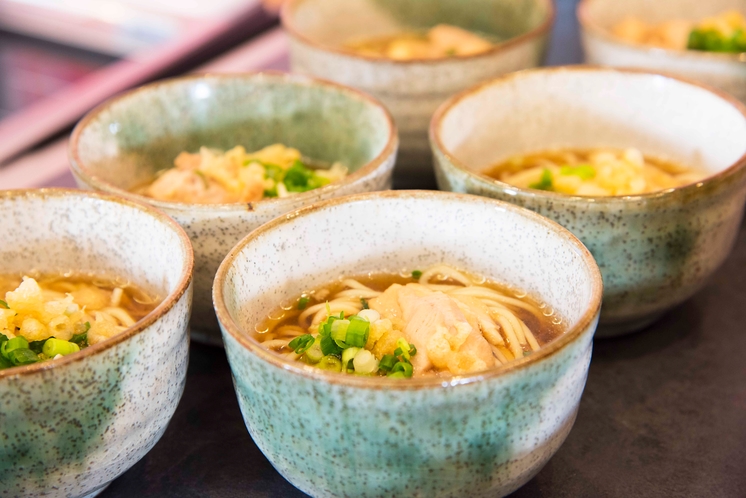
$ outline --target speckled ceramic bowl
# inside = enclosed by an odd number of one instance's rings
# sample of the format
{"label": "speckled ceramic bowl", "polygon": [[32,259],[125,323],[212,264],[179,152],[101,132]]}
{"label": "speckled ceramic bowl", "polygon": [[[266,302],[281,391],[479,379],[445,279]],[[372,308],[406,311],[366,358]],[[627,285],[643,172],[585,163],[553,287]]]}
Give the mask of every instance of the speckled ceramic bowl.
{"label": "speckled ceramic bowl", "polygon": [[[524,206],[557,221],[578,236],[595,256],[604,278],[604,303],[598,335],[613,335],[642,328],[701,288],[730,252],[740,224],[746,193],[746,109],[734,98],[682,80],[647,73],[580,66],[528,71],[487,82],[451,99],[438,110],[431,125],[431,138],[439,184],[442,189],[488,196]],[[647,154],[666,158],[706,171],[710,176],[696,184],[646,195],[619,197],[579,197],[514,187],[481,174],[485,169],[516,154],[561,147],[635,147]]]}
{"label": "speckled ceramic bowl", "polygon": [[49,189],[18,191],[0,191],[0,214],[4,235],[0,240],[0,274],[38,270],[44,272],[88,272],[127,279],[165,298],[157,308],[124,333],[61,359],[0,371],[0,497],[93,497],[143,457],[159,441],[182,395],[186,378],[189,339],[187,329],[192,294],[191,283],[193,256],[188,237],[174,221],[152,208],[117,198],[70,190]]}
{"label": "speckled ceramic bowl", "polygon": [[746,0],[582,0],[577,9],[586,61],[593,64],[637,68],[674,74],[698,80],[729,92],[746,103],[746,54],[732,54],[712,53],[689,50],[672,50],[631,43],[618,38],[611,33],[612,28],[629,15],[651,23],[658,23],[675,19],[684,19],[695,21],[733,9],[738,10],[746,15]]}
{"label": "speckled ceramic bowl", "polygon": [[[601,275],[589,252],[567,230],[525,209],[479,197],[426,191],[397,191],[357,195],[321,203],[275,220],[253,232],[231,251],[215,277],[214,299],[242,413],[253,439],[277,470],[295,486],[314,497],[473,497],[506,495],[530,480],[559,448],[572,427],[586,379],[602,293]],[[318,287],[346,274],[421,268],[443,261],[517,286],[553,306],[568,324],[566,333],[534,354],[502,367],[467,376],[406,379],[330,374],[301,363],[291,363],[266,350],[247,334],[273,307],[307,289]]]}
{"label": "speckled ceramic bowl", "polygon": [[[433,175],[431,157],[427,140],[427,128],[433,112],[446,98],[485,79],[517,70],[541,65],[554,17],[554,0],[291,0],[285,4],[281,20],[290,37],[291,68],[296,72],[328,78],[363,90],[379,98],[392,112],[400,132],[401,148],[395,175],[398,184],[417,187]],[[342,48],[348,41],[368,36],[379,36],[429,28],[440,23],[452,24],[502,40],[491,50],[483,54],[434,60],[395,61],[356,54]]]}
{"label": "speckled ceramic bowl", "polygon": [[[230,248],[253,229],[281,214],[317,201],[348,194],[389,188],[397,149],[397,133],[389,114],[378,102],[354,90],[310,78],[279,73],[259,73],[188,77],[152,84],[113,99],[88,114],[74,130],[70,144],[70,157],[73,174],[80,186],[134,198],[157,207],[176,219],[189,234],[195,254],[194,310],[192,320],[192,338],[220,345],[220,334],[211,301],[211,289],[215,272]],[[202,145],[225,150],[242,144],[249,152],[277,142],[299,149],[306,157],[329,162],[342,161],[352,173],[345,179],[322,188],[282,199],[270,199],[255,203],[203,205],[162,202],[133,194],[129,190],[151,179],[156,171],[173,165],[174,158],[182,151],[196,152]]]}

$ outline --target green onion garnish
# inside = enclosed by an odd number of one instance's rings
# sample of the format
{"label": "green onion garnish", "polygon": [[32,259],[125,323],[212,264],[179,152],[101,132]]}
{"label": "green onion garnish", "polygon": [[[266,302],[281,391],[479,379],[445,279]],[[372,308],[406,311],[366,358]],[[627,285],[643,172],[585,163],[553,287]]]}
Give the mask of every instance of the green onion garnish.
{"label": "green onion garnish", "polygon": [[320,343],[320,347],[322,352],[324,356],[332,355],[336,355],[341,354],[342,350],[331,337],[330,335],[326,335],[321,337]]}
{"label": "green onion garnish", "polygon": [[312,345],[305,353],[305,358],[309,364],[315,364],[319,362],[324,356],[323,352],[321,348],[321,339],[319,338],[314,341]]}
{"label": "green onion garnish", "polygon": [[29,349],[30,349],[36,353],[39,354],[43,353],[43,348],[45,343],[48,339],[47,340],[35,341],[29,343]]}
{"label": "green onion garnish", "polygon": [[383,356],[379,364],[379,368],[385,372],[390,371],[397,362],[396,358],[392,355],[386,355]]}
{"label": "green onion garnish", "polygon": [[8,353],[8,359],[14,366],[18,366],[31,364],[39,361],[38,355],[28,348],[19,348],[13,350]]}
{"label": "green onion garnish", "polygon": [[10,353],[15,350],[20,349],[29,349],[29,344],[27,340],[22,336],[18,336],[8,340],[1,343],[0,348],[0,354],[6,358],[6,359],[10,359]]}
{"label": "green onion garnish", "polygon": [[299,299],[297,307],[298,310],[304,310],[307,306],[310,301],[310,297],[304,296]]}
{"label": "green onion garnish", "polygon": [[325,355],[321,360],[316,366],[321,369],[331,371],[338,372],[342,372],[342,362],[340,358],[334,355]]}
{"label": "green onion garnish", "polygon": [[413,368],[410,362],[404,362],[400,361],[395,364],[390,373],[389,376],[393,376],[399,372],[402,372],[404,377],[411,378],[413,373]]}
{"label": "green onion garnish", "polygon": [[304,354],[314,344],[315,338],[310,334],[305,334],[295,338],[289,343],[289,347],[297,354]]}
{"label": "green onion garnish", "polygon": [[398,346],[394,353],[394,356],[399,357],[404,360],[410,361],[411,357],[415,355],[417,351],[415,346],[410,344],[403,338],[398,338],[396,345]]}
{"label": "green onion garnish", "polygon": [[552,174],[550,170],[545,168],[542,173],[541,177],[539,181],[528,185],[532,189],[543,190],[548,191],[552,189],[553,183]]}
{"label": "green onion garnish", "polygon": [[75,343],[57,339],[55,338],[49,338],[44,344],[42,353],[51,359],[58,355],[64,356],[79,351],[80,347]]}
{"label": "green onion garnish", "polygon": [[419,280],[422,275],[422,271],[418,270],[413,270],[415,271],[412,271],[411,275],[414,280]]}
{"label": "green onion garnish", "polygon": [[364,298],[360,298],[363,309],[369,309],[369,305],[367,300]]}
{"label": "green onion garnish", "polygon": [[6,301],[2,300],[0,300],[0,306],[6,309],[10,309],[10,308]]}
{"label": "green onion garnish", "polygon": [[579,164],[581,165],[569,166],[561,166],[560,173],[565,176],[577,176],[584,180],[586,180],[594,178],[596,174],[596,170],[592,165],[588,164]]}
{"label": "green onion garnish", "polygon": [[369,335],[370,327],[370,323],[362,317],[352,316],[349,321],[349,324],[346,329],[346,336],[345,341],[349,346],[361,348],[365,346]]}
{"label": "green onion garnish", "polygon": [[202,171],[198,170],[194,170],[195,174],[199,176],[201,179],[205,188],[205,189],[209,188],[209,184],[208,180],[206,176]]}
{"label": "green onion garnish", "polygon": [[335,320],[331,326],[331,338],[337,341],[345,341],[347,334],[347,330],[351,322],[348,320]]}

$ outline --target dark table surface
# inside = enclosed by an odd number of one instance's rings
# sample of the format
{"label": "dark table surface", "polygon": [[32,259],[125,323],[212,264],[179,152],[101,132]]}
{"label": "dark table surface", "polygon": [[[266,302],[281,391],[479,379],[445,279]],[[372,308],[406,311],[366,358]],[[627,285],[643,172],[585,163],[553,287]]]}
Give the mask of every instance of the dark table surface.
{"label": "dark table surface", "polygon": [[[536,477],[512,496],[557,496],[746,496],[746,330],[742,306],[746,306],[746,225],[730,258],[700,293],[644,332],[618,339],[596,341],[589,376],[576,423],[565,444]],[[110,485],[101,497],[283,497],[306,496],[283,479],[258,450],[244,426],[233,389],[228,364],[222,349],[192,344],[185,394],[163,438],[146,457]],[[582,59],[574,14],[574,0],[559,1],[557,22],[548,59],[549,64],[575,63]]]}

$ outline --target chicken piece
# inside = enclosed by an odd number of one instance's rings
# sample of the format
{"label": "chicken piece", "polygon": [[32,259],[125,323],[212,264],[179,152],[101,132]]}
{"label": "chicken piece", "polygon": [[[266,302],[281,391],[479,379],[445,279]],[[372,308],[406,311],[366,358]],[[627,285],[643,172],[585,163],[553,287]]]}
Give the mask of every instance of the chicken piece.
{"label": "chicken piece", "polygon": [[415,375],[422,375],[434,366],[440,370],[447,370],[454,374],[460,374],[482,370],[494,366],[495,362],[490,345],[484,338],[480,330],[472,326],[455,300],[440,292],[433,292],[424,295],[420,289],[411,284],[397,290],[398,299],[405,325],[403,330],[408,341],[417,347],[418,353],[412,359]]}

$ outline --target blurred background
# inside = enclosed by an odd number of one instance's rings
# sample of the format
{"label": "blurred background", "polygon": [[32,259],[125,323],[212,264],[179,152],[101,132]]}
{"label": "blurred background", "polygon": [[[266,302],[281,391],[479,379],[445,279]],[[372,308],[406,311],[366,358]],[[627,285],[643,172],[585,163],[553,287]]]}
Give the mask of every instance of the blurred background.
{"label": "blurred background", "polygon": [[[277,13],[281,0],[71,0],[0,0],[0,189],[58,186],[74,187],[74,182],[67,169],[66,140],[73,126],[86,112],[113,95],[156,79],[192,72],[233,72],[288,68],[286,39],[278,26]],[[577,0],[559,0],[557,19],[547,63],[552,65],[579,62],[581,58],[574,11]]]}

